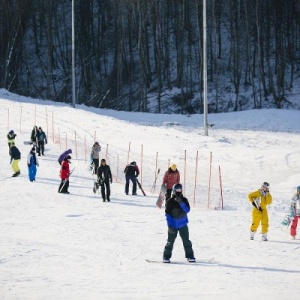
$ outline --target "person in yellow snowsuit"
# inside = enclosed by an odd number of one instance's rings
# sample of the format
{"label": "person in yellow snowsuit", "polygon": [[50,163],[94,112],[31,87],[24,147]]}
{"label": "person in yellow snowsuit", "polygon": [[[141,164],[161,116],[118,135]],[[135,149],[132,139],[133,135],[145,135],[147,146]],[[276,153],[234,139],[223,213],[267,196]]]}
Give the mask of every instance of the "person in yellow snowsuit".
{"label": "person in yellow snowsuit", "polygon": [[252,215],[252,223],[250,227],[250,239],[252,240],[254,239],[254,235],[259,225],[261,224],[262,230],[262,239],[263,241],[267,241],[267,235],[269,224],[269,220],[268,216],[267,205],[271,204],[272,202],[272,197],[269,191],[269,183],[265,182],[264,182],[259,190],[252,192],[247,196],[249,200],[253,206]]}

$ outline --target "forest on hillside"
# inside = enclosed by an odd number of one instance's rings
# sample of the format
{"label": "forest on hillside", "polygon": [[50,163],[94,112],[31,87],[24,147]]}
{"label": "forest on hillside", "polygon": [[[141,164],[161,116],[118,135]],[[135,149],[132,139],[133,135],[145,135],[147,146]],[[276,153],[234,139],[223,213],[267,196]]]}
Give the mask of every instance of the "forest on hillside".
{"label": "forest on hillside", "polygon": [[[203,0],[9,0],[0,0],[0,87],[22,95],[68,103],[72,103],[72,3],[74,3],[75,79],[76,102],[90,106],[119,110],[151,112],[203,113]],[[274,107],[279,108],[290,106],[289,95],[298,92],[300,76],[300,1],[294,0],[207,0],[206,5],[208,112],[238,111],[248,108]]]}

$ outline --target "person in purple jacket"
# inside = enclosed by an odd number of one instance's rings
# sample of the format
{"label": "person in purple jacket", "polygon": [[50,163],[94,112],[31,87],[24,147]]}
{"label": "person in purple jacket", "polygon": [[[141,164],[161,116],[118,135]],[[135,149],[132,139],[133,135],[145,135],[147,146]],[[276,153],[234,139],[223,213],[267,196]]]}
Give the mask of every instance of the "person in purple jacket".
{"label": "person in purple jacket", "polygon": [[181,238],[184,246],[185,256],[190,263],[195,262],[194,252],[193,250],[191,241],[189,239],[188,219],[187,214],[190,210],[190,206],[187,198],[183,196],[182,191],[182,185],[179,183],[173,186],[171,198],[167,201],[166,205],[165,212],[168,228],[168,236],[167,243],[165,246],[163,254],[163,263],[170,263],[170,259],[172,255],[173,246],[177,236],[178,232],[179,232]]}

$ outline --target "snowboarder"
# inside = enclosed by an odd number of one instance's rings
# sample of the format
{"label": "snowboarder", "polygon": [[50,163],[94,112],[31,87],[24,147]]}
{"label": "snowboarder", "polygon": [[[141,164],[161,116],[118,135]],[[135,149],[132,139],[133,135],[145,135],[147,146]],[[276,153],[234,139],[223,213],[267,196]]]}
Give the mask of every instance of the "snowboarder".
{"label": "snowboarder", "polygon": [[270,205],[272,202],[272,197],[269,191],[269,183],[265,182],[264,182],[261,187],[261,188],[253,192],[252,192],[248,195],[248,199],[253,206],[252,213],[252,223],[250,227],[250,239],[252,240],[254,239],[254,235],[259,225],[261,224],[262,230],[262,240],[264,241],[268,241],[267,235],[269,224],[267,205]]}
{"label": "snowboarder", "polygon": [[164,175],[162,185],[164,185],[167,187],[166,198],[166,202],[171,196],[172,190],[172,186],[173,188],[174,184],[178,184],[180,181],[180,174],[175,163],[172,166],[168,168]]}
{"label": "snowboarder", "polygon": [[173,246],[177,236],[178,231],[182,240],[185,253],[185,256],[189,262],[195,262],[194,252],[192,246],[192,244],[189,238],[188,219],[187,214],[190,210],[190,206],[187,198],[183,196],[182,191],[182,186],[179,182],[173,186],[172,191],[172,195],[169,199],[166,204],[165,213],[166,218],[168,227],[168,236],[167,243],[165,246],[163,254],[163,263],[170,263],[170,259],[172,255]]}
{"label": "snowboarder", "polygon": [[13,173],[12,177],[16,177],[20,175],[19,162],[21,159],[21,154],[19,150],[15,145],[16,144],[12,143],[9,151],[11,158],[10,163],[11,163],[14,174]]}
{"label": "snowboarder", "polygon": [[300,216],[300,186],[298,186],[297,189],[296,193],[292,198],[290,210],[291,212],[290,217],[291,225],[290,230],[290,234],[294,240],[297,234],[297,227]]}
{"label": "snowboarder", "polygon": [[61,182],[58,191],[60,193],[64,193],[69,194],[68,187],[69,189],[69,185],[70,167],[69,167],[71,156],[69,155],[67,155],[63,160],[61,164],[61,168],[60,173]]}
{"label": "snowboarder", "polygon": [[37,171],[37,166],[39,166],[38,160],[36,156],[36,151],[34,147],[33,147],[27,157],[28,175],[31,182],[35,181],[35,179]]}
{"label": "snowboarder", "polygon": [[66,157],[72,153],[72,151],[73,150],[69,149],[65,151],[59,156],[58,161],[58,162],[61,166],[61,164]]}
{"label": "snowboarder", "polygon": [[36,137],[38,143],[37,146],[38,156],[44,155],[44,145],[47,144],[47,138],[45,132],[41,129],[43,128],[39,127]]}
{"label": "snowboarder", "polygon": [[17,136],[14,132],[13,130],[10,130],[8,134],[7,133],[8,145],[10,149],[11,145],[15,143],[15,137]]}
{"label": "snowboarder", "polygon": [[97,142],[95,142],[92,147],[91,152],[91,156],[90,154],[91,160],[91,165],[94,164],[94,172],[92,173],[97,174],[97,172],[99,165],[99,154],[101,150],[101,147],[99,143]]}
{"label": "snowboarder", "polygon": [[124,170],[126,182],[125,185],[125,192],[127,196],[129,192],[129,187],[130,181],[131,181],[133,185],[132,190],[132,195],[137,195],[136,191],[137,189],[137,181],[136,179],[139,175],[139,169],[135,161],[132,162],[126,166]]}
{"label": "snowboarder", "polygon": [[[101,193],[103,201],[104,203],[107,199],[107,202],[110,202],[110,185],[112,182],[112,175],[110,167],[106,164],[106,160],[105,159],[101,159],[101,164],[98,169],[97,171],[98,183],[101,187]],[[106,196],[105,193],[105,189],[106,191]]]}

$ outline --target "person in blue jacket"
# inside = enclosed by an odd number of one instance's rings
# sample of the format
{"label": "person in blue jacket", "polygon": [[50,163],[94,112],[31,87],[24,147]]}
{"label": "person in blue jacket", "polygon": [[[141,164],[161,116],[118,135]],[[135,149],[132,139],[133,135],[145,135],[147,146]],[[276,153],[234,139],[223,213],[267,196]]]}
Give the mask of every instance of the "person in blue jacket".
{"label": "person in blue jacket", "polygon": [[183,196],[182,191],[182,185],[179,183],[173,186],[171,198],[167,201],[165,210],[165,214],[167,222],[168,228],[168,236],[167,243],[165,246],[163,254],[163,263],[170,263],[170,259],[172,255],[173,246],[177,236],[178,231],[182,240],[185,253],[185,256],[189,262],[195,262],[194,252],[193,250],[191,241],[189,239],[188,219],[187,214],[190,210],[190,206],[187,198]]}
{"label": "person in blue jacket", "polygon": [[36,152],[35,147],[33,147],[27,157],[28,175],[31,182],[35,181],[37,170],[37,166],[39,166],[37,157],[36,156]]}

